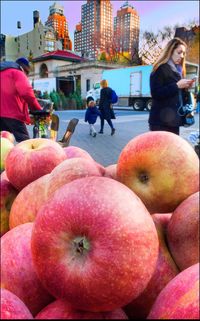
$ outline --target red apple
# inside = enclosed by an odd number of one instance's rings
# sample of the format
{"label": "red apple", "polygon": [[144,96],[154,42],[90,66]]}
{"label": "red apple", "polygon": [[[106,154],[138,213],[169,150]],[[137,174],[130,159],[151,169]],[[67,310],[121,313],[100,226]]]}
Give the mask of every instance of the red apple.
{"label": "red apple", "polygon": [[108,177],[112,178],[116,180],[117,178],[117,164],[112,164],[106,167],[105,168],[105,172],[104,176],[107,177]]}
{"label": "red apple", "polygon": [[19,297],[25,304],[33,315],[37,314],[44,307],[48,304],[54,300],[49,293],[44,289],[36,274],[32,261],[31,248],[31,235],[32,231],[33,223],[26,223],[19,226],[9,231],[1,237],[1,286],[6,289],[10,291]]}
{"label": "red apple", "polygon": [[17,196],[14,201],[11,208],[9,220],[9,225],[10,229],[22,224],[34,221],[36,216],[39,209],[42,205],[48,198],[48,185],[50,173],[43,176],[32,182],[22,189]]}
{"label": "red apple", "polygon": [[144,290],[154,271],[158,253],[158,238],[155,226],[150,215],[141,201],[133,192],[124,185],[112,179],[103,177],[85,177],[73,181],[63,186],[56,191],[49,201],[40,208],[36,218],[32,235],[32,254],[35,267],[38,275],[43,284],[55,298],[64,298],[77,309],[96,312],[111,311],[123,306],[139,295]]}
{"label": "red apple", "polygon": [[4,171],[5,167],[5,163],[7,156],[11,150],[12,149],[14,148],[14,145],[9,139],[2,137],[0,139],[0,170],[1,172]]}
{"label": "red apple", "polygon": [[9,218],[11,207],[18,193],[17,191],[8,180],[4,179],[0,181],[0,214],[1,212],[0,221],[0,236],[1,236],[6,233],[9,229]]}
{"label": "red apple", "polygon": [[192,146],[185,140],[179,136],[170,132],[160,131],[155,131],[142,134],[129,141],[120,154],[117,165],[117,179],[121,182],[126,185],[137,194],[146,206],[150,213],[164,213],[173,212],[178,205],[189,196],[199,190],[199,159]]}
{"label": "red apple", "polygon": [[13,134],[11,132],[7,131],[0,131],[0,137],[2,137],[7,138],[10,142],[14,144],[15,140],[15,138]]}
{"label": "red apple", "polygon": [[164,234],[166,234],[167,228],[168,225],[172,215],[172,213],[155,213],[151,215],[155,223],[161,224],[162,228],[164,232]]}
{"label": "red apple", "polygon": [[44,319],[42,320],[49,319],[74,319],[78,320],[83,319],[94,319],[92,320],[99,319],[117,319],[121,320],[124,319],[128,319],[127,315],[125,313],[122,309],[117,309],[113,311],[109,312],[91,312],[87,311],[75,310],[67,301],[62,299],[59,299],[51,303],[40,312],[39,313],[35,318],[36,319]]}
{"label": "red apple", "polygon": [[174,260],[181,270],[183,270],[192,265],[199,262],[199,191],[190,196],[181,203],[176,209],[173,213],[167,228],[167,236],[168,244],[169,248]]}
{"label": "red apple", "polygon": [[152,306],[161,290],[180,272],[172,258],[167,247],[165,239],[165,230],[161,222],[157,221],[152,214],[157,231],[159,239],[159,253],[157,262],[155,270],[152,277],[147,286],[141,294],[124,308],[125,311],[130,319],[146,319],[149,313]]}
{"label": "red apple", "polygon": [[59,165],[52,171],[50,176],[49,183],[48,194],[51,195],[60,187],[67,183],[79,178],[93,176],[102,176],[101,171],[97,163],[92,160],[81,158],[72,158],[66,160]]}
{"label": "red apple", "polygon": [[83,158],[84,158],[95,161],[94,160],[90,154],[88,152],[81,148],[74,146],[66,146],[68,147],[64,147],[63,150],[65,151],[66,157],[67,159],[80,157]]}
{"label": "red apple", "polygon": [[1,310],[1,319],[9,320],[16,319],[33,319],[33,317],[28,309],[22,300],[19,299],[16,295],[9,291],[5,289],[1,288],[1,298],[0,302]]}
{"label": "red apple", "polygon": [[9,181],[7,177],[6,171],[5,170],[1,172],[0,177],[1,182],[2,180],[6,180]]}
{"label": "red apple", "polygon": [[105,172],[105,168],[102,165],[95,161],[89,153],[83,149],[75,146],[68,146],[63,148],[65,152],[66,156],[67,159],[76,158],[85,158],[89,160],[93,160],[99,167],[99,168],[101,171],[101,172],[103,176]]}
{"label": "red apple", "polygon": [[181,272],[173,279],[172,279],[160,293],[157,298],[147,318],[152,320],[157,319],[174,319],[178,320],[189,319],[199,319],[200,315],[199,314],[199,262]]}
{"label": "red apple", "polygon": [[63,185],[72,181],[78,178],[90,176],[101,176],[101,172],[98,165],[92,160],[81,158],[72,158],[64,161],[56,167],[54,168],[52,172],[27,185],[24,189],[21,190],[18,196],[15,200],[11,209],[10,216],[10,229],[20,224],[28,222],[33,222],[42,204],[48,200],[57,189]]}
{"label": "red apple", "polygon": [[36,138],[20,142],[14,147],[6,159],[6,172],[9,180],[13,185],[16,189],[20,190],[33,181],[42,176],[49,173],[61,162],[66,159],[65,153],[60,145],[56,142],[49,139],[40,138]]}

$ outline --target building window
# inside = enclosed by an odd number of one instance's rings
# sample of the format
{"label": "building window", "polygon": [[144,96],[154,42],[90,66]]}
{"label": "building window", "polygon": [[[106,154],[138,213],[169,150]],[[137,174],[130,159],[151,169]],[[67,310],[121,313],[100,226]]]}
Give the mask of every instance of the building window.
{"label": "building window", "polygon": [[44,62],[40,67],[40,77],[43,78],[47,78],[48,76],[48,69],[46,64]]}
{"label": "building window", "polygon": [[87,79],[86,82],[86,91],[89,91],[90,89],[90,79]]}

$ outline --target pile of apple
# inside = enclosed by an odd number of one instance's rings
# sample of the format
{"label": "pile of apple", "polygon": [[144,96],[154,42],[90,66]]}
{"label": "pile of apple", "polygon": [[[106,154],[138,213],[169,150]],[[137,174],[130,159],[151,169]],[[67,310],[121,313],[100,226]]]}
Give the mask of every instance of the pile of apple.
{"label": "pile of apple", "polygon": [[73,146],[63,148],[56,142],[46,139],[31,139],[12,146],[6,150],[2,165],[5,169],[1,176],[1,319],[194,319],[199,319],[199,158],[188,142],[175,134],[160,131],[145,133],[134,138],[123,148],[116,164],[105,167],[98,163],[83,149]]}

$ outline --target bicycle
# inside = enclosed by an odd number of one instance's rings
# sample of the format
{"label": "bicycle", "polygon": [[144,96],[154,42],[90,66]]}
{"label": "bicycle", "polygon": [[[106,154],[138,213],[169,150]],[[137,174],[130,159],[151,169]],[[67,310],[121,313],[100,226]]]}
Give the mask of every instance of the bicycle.
{"label": "bicycle", "polygon": [[48,138],[53,140],[58,142],[62,147],[65,147],[69,145],[71,137],[75,130],[76,126],[78,123],[79,119],[75,118],[74,118],[70,120],[65,133],[62,139],[58,141],[57,141],[57,137],[59,126],[59,117],[55,114],[53,112],[53,103],[49,100],[42,99],[38,99],[39,104],[44,108],[40,111],[30,111],[30,115],[32,119],[33,127],[33,138]]}

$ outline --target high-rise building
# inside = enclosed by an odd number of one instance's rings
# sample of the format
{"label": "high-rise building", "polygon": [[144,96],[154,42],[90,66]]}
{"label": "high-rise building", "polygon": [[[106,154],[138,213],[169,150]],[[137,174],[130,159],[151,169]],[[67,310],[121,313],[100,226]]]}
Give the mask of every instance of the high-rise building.
{"label": "high-rise building", "polygon": [[74,34],[74,50],[76,51],[80,51],[81,54],[82,44],[82,25],[80,21],[76,26],[76,28]]}
{"label": "high-rise building", "polygon": [[81,10],[81,21],[76,27],[74,34],[74,50],[92,58],[96,58],[100,52],[104,51],[108,47],[112,44],[113,30],[113,24],[112,5],[110,0],[87,0],[86,4],[82,5]]}
{"label": "high-rise building", "polygon": [[53,5],[49,7],[49,15],[45,25],[51,27],[56,31],[57,39],[62,41],[62,49],[65,50],[72,50],[72,43],[69,36],[68,25],[68,23],[65,16],[64,15],[64,7],[56,3],[53,4]]}
{"label": "high-rise building", "polygon": [[121,9],[117,11],[117,15],[114,19],[114,44],[116,48],[119,52],[127,52],[131,54],[136,51],[137,52],[138,51],[139,43],[139,38],[140,20],[139,16],[137,12],[134,8],[134,7],[129,4],[127,0],[120,8]]}

